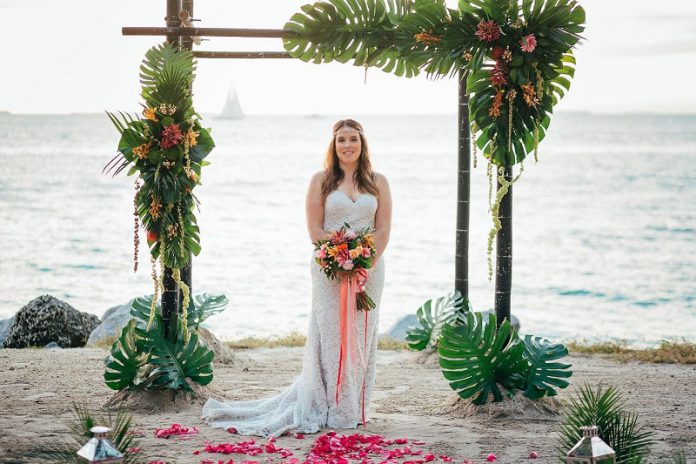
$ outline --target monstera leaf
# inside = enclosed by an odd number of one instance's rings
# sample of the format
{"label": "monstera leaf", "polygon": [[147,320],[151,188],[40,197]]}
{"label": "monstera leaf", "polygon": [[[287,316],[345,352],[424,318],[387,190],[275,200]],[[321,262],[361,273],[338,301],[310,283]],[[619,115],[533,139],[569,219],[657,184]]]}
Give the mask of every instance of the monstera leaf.
{"label": "monstera leaf", "polygon": [[[209,295],[208,292],[194,296],[188,309],[187,319],[189,329],[194,330],[206,319],[213,315],[224,311],[229,301],[224,294],[218,295]],[[145,329],[148,323],[152,299],[152,295],[147,296],[138,297],[133,300],[130,313],[136,321],[139,328]],[[156,302],[156,312],[160,313],[160,303]]]}
{"label": "monstera leaf", "polygon": [[214,352],[198,342],[198,337],[195,331],[191,331],[189,340],[185,342],[183,325],[179,319],[176,342],[172,343],[165,338],[162,330],[163,320],[158,313],[149,332],[139,328],[135,329],[139,337],[139,345],[143,351],[149,353],[148,363],[155,367],[142,382],[145,389],[164,389],[192,391],[187,378],[201,385],[206,385],[213,380],[213,364]]}
{"label": "monstera leaf", "polygon": [[494,402],[502,401],[503,397],[499,384],[505,388],[510,396],[514,395],[514,389],[521,387],[527,368],[527,363],[523,356],[524,346],[512,329],[508,319],[504,321],[496,332],[496,315],[490,314],[485,324],[481,314],[469,312],[461,326],[444,325],[438,348],[443,377],[448,380],[451,387],[463,398],[475,397],[472,402],[478,405],[485,404],[492,393]]}
{"label": "monstera leaf", "polygon": [[417,314],[421,327],[413,328],[407,331],[406,338],[409,348],[415,351],[421,351],[425,349],[433,350],[436,345],[442,330],[443,325],[451,321],[457,317],[457,314],[467,310],[468,308],[463,297],[458,290],[443,297],[428,300],[417,310]]}
{"label": "monstera leaf", "polygon": [[107,386],[115,390],[120,390],[137,386],[137,378],[139,369],[145,364],[145,355],[139,351],[137,343],[136,323],[132,318],[122,330],[120,336],[111,349],[110,355],[107,359],[106,368],[104,376]]}
{"label": "monstera leaf", "polygon": [[191,306],[188,311],[188,327],[195,330],[204,320],[213,315],[221,312],[225,310],[229,301],[225,295],[210,295],[206,293],[194,296]]}
{"label": "monstera leaf", "polygon": [[545,339],[527,334],[524,339],[524,356],[530,366],[526,376],[524,395],[531,399],[537,399],[546,395],[551,396],[557,395],[556,388],[565,388],[570,384],[565,379],[571,377],[572,373],[569,369],[572,365],[563,363],[553,362],[568,355],[568,349],[563,344],[555,344]]}

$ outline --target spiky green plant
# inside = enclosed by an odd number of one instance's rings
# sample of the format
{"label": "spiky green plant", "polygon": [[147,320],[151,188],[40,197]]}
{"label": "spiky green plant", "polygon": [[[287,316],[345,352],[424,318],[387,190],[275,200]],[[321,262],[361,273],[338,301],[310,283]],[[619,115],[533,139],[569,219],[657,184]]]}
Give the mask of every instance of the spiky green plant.
{"label": "spiky green plant", "polygon": [[646,458],[654,441],[652,433],[646,430],[638,424],[637,414],[626,409],[624,397],[616,388],[599,385],[595,388],[586,383],[569,400],[569,405],[565,410],[559,436],[558,446],[559,456],[565,463],[565,455],[581,438],[580,426],[596,425],[599,431],[599,435],[616,453],[617,464],[639,464]]}
{"label": "spiky green plant", "polygon": [[115,416],[110,413],[105,417],[96,415],[84,406],[73,404],[72,411],[73,415],[68,423],[69,435],[67,442],[59,443],[52,441],[48,443],[39,443],[39,448],[24,455],[32,462],[39,462],[51,464],[81,464],[85,461],[75,453],[92,437],[91,428],[98,425],[106,426],[111,429],[108,436],[114,445],[124,456],[123,464],[135,464],[139,462],[138,455],[135,451],[139,444],[135,435],[131,433],[132,417],[123,411],[118,411]]}
{"label": "spiky green plant", "polygon": [[461,317],[464,312],[469,310],[469,306],[459,291],[455,291],[437,299],[429,299],[417,310],[416,314],[421,326],[408,329],[406,333],[406,341],[410,349],[416,351],[420,351],[424,350],[431,351],[435,349],[443,327],[446,323],[454,321],[457,317]]}

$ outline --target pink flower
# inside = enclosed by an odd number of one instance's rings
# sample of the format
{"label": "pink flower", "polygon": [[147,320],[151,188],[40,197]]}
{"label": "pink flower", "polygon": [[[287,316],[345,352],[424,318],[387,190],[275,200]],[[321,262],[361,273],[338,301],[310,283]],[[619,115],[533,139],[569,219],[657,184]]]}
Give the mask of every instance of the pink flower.
{"label": "pink flower", "polygon": [[341,267],[345,270],[348,271],[352,270],[354,268],[354,264],[353,260],[349,259],[345,261],[344,262]]}
{"label": "pink flower", "polygon": [[347,229],[344,236],[347,241],[354,240],[357,236],[357,235],[355,231],[351,229]]}
{"label": "pink flower", "polygon": [[369,248],[367,247],[363,247],[362,252],[362,256],[366,258],[368,258],[371,256],[371,252]]}
{"label": "pink flower", "polygon": [[227,427],[227,432],[231,433],[232,434],[236,434],[238,433],[237,429],[233,427],[229,427],[228,429]]}
{"label": "pink flower", "polygon": [[536,38],[535,38],[534,34],[530,34],[526,36],[520,41],[520,46],[522,51],[525,52],[529,53],[533,52],[537,44]]}
{"label": "pink flower", "polygon": [[486,459],[488,462],[492,462],[496,460],[497,458],[495,454],[494,453],[490,453],[486,458]]}
{"label": "pink flower", "polygon": [[326,249],[323,247],[315,251],[315,258],[322,259],[326,258]]}
{"label": "pink flower", "polygon": [[295,434],[295,438],[298,439],[304,439],[305,437],[306,436],[302,433],[299,433],[299,432]]}
{"label": "pink flower", "polygon": [[170,148],[178,144],[182,141],[183,137],[180,127],[176,124],[171,124],[173,125],[165,126],[162,132],[162,138],[160,142],[160,146],[165,149]]}
{"label": "pink flower", "polygon": [[536,451],[531,451],[529,455],[529,458],[532,459],[536,459],[540,456],[539,455]]}
{"label": "pink flower", "polygon": [[345,233],[343,229],[339,229],[339,230],[333,232],[330,237],[331,242],[335,245],[342,244],[345,240]]}

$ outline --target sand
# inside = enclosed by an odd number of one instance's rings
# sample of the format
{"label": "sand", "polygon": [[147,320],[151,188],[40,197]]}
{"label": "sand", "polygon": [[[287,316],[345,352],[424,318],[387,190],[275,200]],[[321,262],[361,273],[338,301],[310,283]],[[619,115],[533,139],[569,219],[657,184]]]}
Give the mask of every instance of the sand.
{"label": "sand", "polygon": [[[457,464],[468,458],[474,463],[484,462],[490,452],[496,453],[498,463],[536,462],[541,463],[557,462],[556,438],[565,399],[582,383],[613,385],[625,394],[628,406],[640,413],[639,422],[653,432],[657,441],[648,462],[664,462],[679,449],[685,450],[689,459],[696,459],[696,365],[621,363],[600,357],[570,356],[574,371],[571,387],[561,392],[557,400],[534,403],[520,399],[480,409],[458,401],[433,360],[418,363],[416,354],[405,351],[379,351],[378,356],[378,376],[370,412],[372,420],[358,432],[379,434],[389,438],[409,438],[426,442],[418,448],[434,454],[452,456]],[[119,404],[131,413],[135,423],[134,430],[143,434],[141,445],[143,462],[157,459],[172,463],[200,463],[202,459],[234,458],[237,463],[251,457],[192,454],[194,450],[202,450],[206,441],[214,443],[235,442],[245,438],[206,426],[200,419],[201,400],[172,400],[168,395],[131,395],[125,400],[106,387],[102,378],[105,349],[55,349],[0,350],[0,463],[19,462],[19,457],[42,442],[65,441],[73,401],[97,412],[107,412],[109,405]],[[233,364],[215,364],[215,381],[201,391],[202,395],[230,399],[250,399],[274,394],[290,384],[301,370],[301,348],[250,349],[239,354]],[[173,423],[199,428],[200,432],[187,439],[156,439],[154,429],[170,427]],[[291,449],[300,460],[310,450],[315,434],[303,439],[280,437],[276,445]],[[527,457],[532,450],[541,457],[533,461]],[[338,433],[352,433],[356,430],[345,430]]]}

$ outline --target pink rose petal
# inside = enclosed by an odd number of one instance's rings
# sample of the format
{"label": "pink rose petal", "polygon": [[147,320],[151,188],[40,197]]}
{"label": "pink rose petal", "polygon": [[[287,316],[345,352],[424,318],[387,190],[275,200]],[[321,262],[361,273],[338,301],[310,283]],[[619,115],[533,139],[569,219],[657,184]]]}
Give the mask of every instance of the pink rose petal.
{"label": "pink rose petal", "polygon": [[488,462],[492,462],[496,460],[497,458],[495,454],[494,453],[490,453],[486,458],[486,459]]}
{"label": "pink rose petal", "polygon": [[531,451],[529,455],[529,458],[532,459],[536,459],[540,456],[539,455],[536,451]]}

